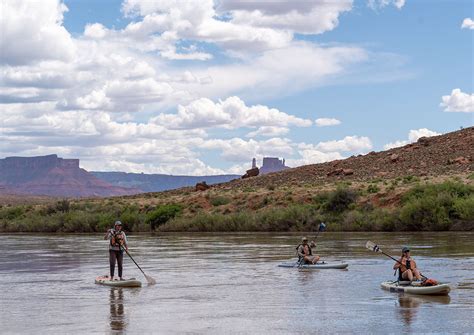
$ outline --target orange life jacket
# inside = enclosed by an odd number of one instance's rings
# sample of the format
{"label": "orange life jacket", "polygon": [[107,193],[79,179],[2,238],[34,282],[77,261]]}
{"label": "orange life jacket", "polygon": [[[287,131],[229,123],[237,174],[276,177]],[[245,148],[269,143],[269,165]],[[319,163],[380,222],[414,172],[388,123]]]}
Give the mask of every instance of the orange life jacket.
{"label": "orange life jacket", "polygon": [[403,257],[400,262],[401,263],[400,268],[400,270],[402,273],[408,270],[409,269],[413,270],[416,269],[416,262],[412,259],[408,260],[404,257]]}
{"label": "orange life jacket", "polygon": [[124,238],[123,231],[118,231],[120,232],[114,231],[112,232],[112,236],[110,240],[110,245],[113,246],[118,247],[123,246],[124,242]]}

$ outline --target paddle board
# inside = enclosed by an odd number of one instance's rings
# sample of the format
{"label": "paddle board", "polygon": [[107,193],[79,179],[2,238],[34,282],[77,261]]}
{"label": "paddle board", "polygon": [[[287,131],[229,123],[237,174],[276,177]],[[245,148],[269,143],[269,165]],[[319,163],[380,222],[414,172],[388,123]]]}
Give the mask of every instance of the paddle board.
{"label": "paddle board", "polygon": [[121,280],[110,280],[108,276],[100,276],[95,279],[95,283],[97,284],[115,287],[141,287],[142,283],[138,280],[134,278],[127,279]]}

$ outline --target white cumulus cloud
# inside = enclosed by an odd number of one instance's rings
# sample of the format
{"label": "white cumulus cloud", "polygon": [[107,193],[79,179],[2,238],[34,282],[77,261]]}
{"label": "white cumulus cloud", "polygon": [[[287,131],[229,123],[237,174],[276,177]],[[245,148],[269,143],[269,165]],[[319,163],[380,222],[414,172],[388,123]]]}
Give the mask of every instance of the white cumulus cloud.
{"label": "white cumulus cloud", "polygon": [[399,147],[418,141],[419,138],[424,137],[429,137],[433,136],[442,135],[441,134],[435,131],[430,130],[426,128],[419,128],[421,129],[414,130],[410,130],[408,134],[408,139],[406,140],[400,140],[393,142],[384,145],[384,150],[388,150],[394,148]]}
{"label": "white cumulus cloud", "polygon": [[396,7],[397,9],[401,9],[405,4],[406,0],[367,0],[367,5],[374,10],[383,8],[387,6],[392,5]]}
{"label": "white cumulus cloud", "polygon": [[465,18],[462,23],[461,28],[464,29],[472,29],[470,30],[474,29],[474,21],[470,18]]}
{"label": "white cumulus cloud", "polygon": [[442,101],[440,106],[443,107],[445,112],[461,112],[470,113],[474,112],[474,94],[470,94],[462,92],[459,88],[455,88],[457,89],[453,89],[450,95],[442,96]]}
{"label": "white cumulus cloud", "polygon": [[188,129],[199,128],[222,127],[232,129],[243,127],[261,127],[265,126],[278,127],[296,126],[301,127],[306,127],[312,124],[311,120],[300,118],[263,105],[247,106],[240,98],[233,96],[217,103],[209,99],[203,98],[196,100],[185,106],[179,105],[177,114],[160,114],[154,121],[172,129]]}
{"label": "white cumulus cloud", "polygon": [[362,136],[346,136],[341,140],[337,140],[321,142],[316,145],[314,149],[324,152],[334,152],[338,151],[349,152],[359,152],[372,149],[372,145],[371,141],[368,137]]}
{"label": "white cumulus cloud", "polygon": [[62,25],[63,19],[63,14],[68,8],[59,0],[44,0],[40,1],[32,0],[2,0],[1,7],[1,17],[0,60],[1,64],[17,65],[28,64],[44,60],[68,60],[72,59],[75,50],[75,46],[69,33]]}
{"label": "white cumulus cloud", "polygon": [[247,134],[246,137],[250,137],[251,138],[259,136],[271,137],[275,137],[287,134],[289,132],[289,128],[285,127],[265,126],[261,126],[263,127],[259,127],[256,131],[253,131]]}
{"label": "white cumulus cloud", "polygon": [[237,24],[276,29],[289,30],[293,32],[304,34],[318,34],[332,30],[338,25],[338,17],[343,13],[352,9],[352,0],[331,1],[321,0],[298,0],[279,2],[281,1],[251,1],[223,0],[218,7],[218,11],[230,13],[232,22]]}
{"label": "white cumulus cloud", "polygon": [[315,120],[315,124],[319,127],[333,126],[341,124],[341,121],[337,119],[333,118],[319,118]]}

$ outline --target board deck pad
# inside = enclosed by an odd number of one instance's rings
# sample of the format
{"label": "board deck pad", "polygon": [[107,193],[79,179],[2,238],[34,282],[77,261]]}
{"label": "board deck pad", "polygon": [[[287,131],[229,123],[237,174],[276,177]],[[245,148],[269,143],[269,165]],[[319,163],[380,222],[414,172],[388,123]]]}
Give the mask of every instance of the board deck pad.
{"label": "board deck pad", "polygon": [[95,283],[97,284],[114,287],[141,287],[142,283],[138,280],[134,278],[132,278],[121,280],[110,280],[108,276],[100,276],[95,278]]}

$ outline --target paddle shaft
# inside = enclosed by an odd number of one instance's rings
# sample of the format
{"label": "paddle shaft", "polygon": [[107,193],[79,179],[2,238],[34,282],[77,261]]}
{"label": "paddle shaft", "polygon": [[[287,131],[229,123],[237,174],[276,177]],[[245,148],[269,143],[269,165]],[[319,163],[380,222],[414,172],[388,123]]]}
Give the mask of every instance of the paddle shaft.
{"label": "paddle shaft", "polygon": [[135,264],[144,275],[146,276],[146,275],[139,265],[136,262],[127,250],[125,248],[123,249],[130,258]]}

